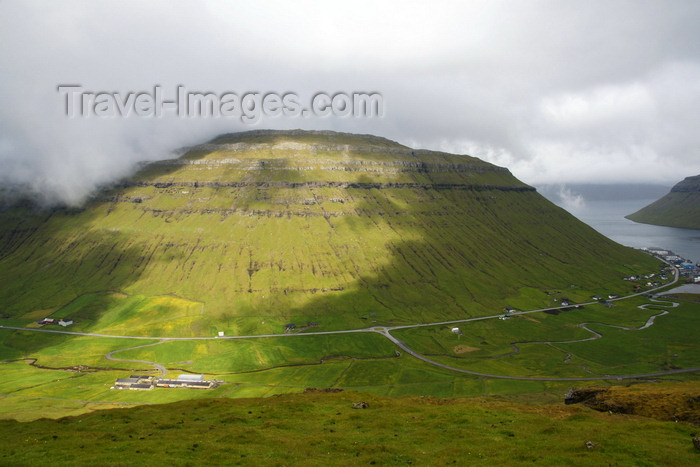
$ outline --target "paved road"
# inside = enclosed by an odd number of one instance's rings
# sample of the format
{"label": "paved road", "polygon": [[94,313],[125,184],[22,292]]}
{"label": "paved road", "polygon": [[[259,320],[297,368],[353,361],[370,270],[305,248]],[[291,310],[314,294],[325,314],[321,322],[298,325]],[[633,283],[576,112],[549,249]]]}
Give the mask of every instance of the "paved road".
{"label": "paved road", "polygon": [[[152,340],[159,340],[156,343],[116,350],[106,355],[109,360],[144,363],[154,365],[164,376],[166,369],[158,363],[139,360],[125,360],[112,358],[112,354],[126,350],[156,345],[167,341],[190,340],[220,340],[280,337],[295,337],[372,332],[381,334],[407,353],[429,364],[453,371],[479,376],[494,378],[517,380],[544,381],[591,381],[609,379],[630,379],[654,377],[700,371],[700,367],[631,375],[603,375],[595,377],[524,377],[483,373],[466,370],[454,367],[434,361],[412,350],[403,342],[391,335],[392,330],[465,323],[498,318],[501,314],[487,316],[439,322],[392,326],[378,326],[366,328],[332,331],[321,331],[302,333],[252,335],[238,336],[212,337],[176,337],[112,335],[43,329],[5,326],[0,326],[3,329],[37,332],[43,332],[92,337]],[[677,283],[679,279],[679,271],[672,265],[674,272],[674,280],[668,284],[642,292],[609,300],[618,301],[648,294]],[[569,306],[560,306],[510,313],[516,315],[569,308]],[[585,327],[586,323],[582,323],[581,327],[594,334],[592,337],[568,342],[582,342],[602,338],[600,334]],[[651,317],[643,327],[633,329],[643,329],[652,325],[655,317],[668,313],[667,311]],[[580,304],[589,305],[598,304],[597,300]]]}
{"label": "paved road", "polygon": [[[230,339],[240,339],[280,337],[292,337],[322,335],[342,334],[374,331],[373,327],[346,330],[328,331],[320,331],[297,333],[228,336],[220,337],[213,336],[195,337],[175,337],[153,336],[134,336],[76,332],[46,329],[5,326],[0,326],[0,329],[7,329],[24,331],[53,333],[82,336],[87,336],[107,338],[115,338],[168,341],[173,340],[207,340]],[[465,323],[498,318],[502,313],[494,315],[437,322],[381,327],[385,329],[392,330],[443,325]],[[674,284],[679,280],[679,272],[674,266],[674,280],[668,284],[642,292],[609,300],[616,301],[627,299],[652,293],[656,291]],[[558,307],[550,307],[511,313],[511,315],[516,315],[572,308],[568,306],[560,306]],[[597,300],[576,305],[588,305],[599,304]]]}
{"label": "paved road", "polygon": [[[479,376],[494,378],[516,380],[543,381],[589,381],[613,379],[617,380],[645,378],[700,371],[700,367],[681,369],[650,373],[626,375],[603,375],[592,377],[524,377],[492,374],[472,371],[453,367],[430,359],[412,350],[402,341],[390,334],[391,330],[406,327],[376,327],[373,331],[380,333],[404,351],[414,357],[432,365],[453,371]],[[515,344],[548,344],[584,342],[603,338],[601,334],[586,326],[592,324],[597,324],[625,330],[641,330],[652,326],[656,318],[669,313],[666,309],[661,312],[650,317],[645,324],[639,327],[629,327],[610,325],[604,323],[580,323],[580,327],[594,335],[588,338],[565,341],[519,342]],[[667,304],[663,306],[677,307],[679,303],[650,299],[651,301]],[[650,305],[640,305],[639,308],[646,309]]]}
{"label": "paved road", "polygon": [[663,376],[682,373],[686,373],[700,371],[700,367],[641,374],[627,375],[602,375],[594,377],[535,377],[517,376],[501,375],[478,372],[453,367],[430,359],[412,350],[402,341],[393,336],[386,329],[374,331],[382,334],[404,351],[414,357],[432,365],[453,371],[473,375],[492,378],[515,380],[540,381],[589,381],[634,379]]}
{"label": "paved road", "polygon": [[[663,376],[700,371],[700,367],[698,367],[641,374],[625,375],[604,375],[593,377],[532,377],[500,375],[477,372],[453,367],[430,359],[412,350],[402,341],[390,334],[392,330],[435,325],[454,324],[494,318],[499,315],[436,323],[387,327],[377,327],[372,330],[381,334],[407,353],[429,364],[453,371],[479,376],[494,378],[516,380],[543,381],[592,381],[608,379],[622,380]],[[528,343],[536,344],[567,343],[583,342],[602,338],[602,335],[586,327],[587,324],[598,324],[628,330],[638,330],[645,329],[652,325],[656,317],[669,313],[665,310],[660,313],[649,318],[643,327],[635,328],[609,325],[602,323],[582,323],[578,326],[592,333],[593,337],[569,341],[523,342],[519,344]],[[669,284],[643,292],[611,300],[621,300],[647,294],[676,283],[679,279],[679,272],[674,266],[674,280]],[[540,312],[556,309],[567,308],[565,307],[557,307],[519,312],[514,314],[522,314]],[[677,307],[679,303],[650,299],[651,301],[659,303],[669,303],[665,306]],[[599,302],[588,302],[583,305],[591,305]],[[646,309],[647,305],[641,305],[640,308]]]}
{"label": "paved road", "polygon": [[198,340],[213,340],[242,339],[280,337],[292,337],[337,334],[350,333],[371,332],[372,328],[366,328],[346,330],[310,332],[306,333],[272,334],[248,335],[217,337],[208,336],[200,337],[170,337],[148,336],[139,336],[117,335],[94,333],[76,332],[46,329],[20,327],[6,326],[0,326],[0,329],[6,329],[23,331],[52,333],[81,336],[89,336],[103,338],[112,338],[167,341]]}

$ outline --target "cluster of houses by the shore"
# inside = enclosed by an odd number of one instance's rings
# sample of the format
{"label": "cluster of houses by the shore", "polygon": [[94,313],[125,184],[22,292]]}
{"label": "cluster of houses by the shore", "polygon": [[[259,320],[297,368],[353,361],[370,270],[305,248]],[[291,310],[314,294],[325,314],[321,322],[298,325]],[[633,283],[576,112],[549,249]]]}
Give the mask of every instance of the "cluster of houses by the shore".
{"label": "cluster of houses by the shore", "polygon": [[203,375],[189,374],[181,374],[175,379],[159,378],[147,375],[132,375],[128,378],[118,378],[111,389],[150,390],[157,388],[178,388],[201,389],[212,389],[219,385],[219,381],[205,380]]}
{"label": "cluster of houses by the shore", "polygon": [[687,279],[688,282],[700,283],[700,263],[695,264],[690,260],[683,258],[669,250],[657,248],[642,248],[642,250],[647,252],[664,260],[669,263],[673,264],[679,271],[681,277]]}

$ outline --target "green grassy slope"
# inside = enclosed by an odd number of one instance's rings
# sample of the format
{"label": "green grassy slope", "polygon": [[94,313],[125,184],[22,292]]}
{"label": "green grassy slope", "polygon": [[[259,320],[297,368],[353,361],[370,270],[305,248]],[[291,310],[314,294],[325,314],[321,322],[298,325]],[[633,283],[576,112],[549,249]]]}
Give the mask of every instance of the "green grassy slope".
{"label": "green grassy slope", "polygon": [[700,229],[700,175],[692,177],[688,177],[673,187],[668,194],[653,203],[626,217],[631,220],[642,223],[692,229]]}
{"label": "green grassy slope", "polygon": [[[326,335],[286,335],[264,338],[157,341],[148,339],[82,337],[0,329],[0,335],[5,337],[0,353],[0,416],[24,421],[80,414],[102,408],[165,403],[188,399],[261,397],[300,392],[309,387],[338,388],[388,396],[468,397],[489,395],[518,400],[544,402],[559,401],[571,385],[618,385],[650,379],[619,380],[609,376],[661,372],[699,367],[700,344],[695,336],[700,322],[700,306],[694,302],[681,302],[678,307],[657,303],[647,310],[636,307],[650,303],[641,297],[617,302],[611,309],[600,304],[554,314],[541,312],[518,315],[506,321],[491,319],[459,324],[464,335],[453,334],[449,325],[438,325],[396,330],[392,333],[419,353],[455,368],[498,375],[547,377],[599,377],[597,381],[522,381],[475,376],[441,368],[417,359],[398,349],[385,337],[371,332]],[[115,380],[136,373],[156,375],[152,365],[138,361],[161,363],[170,378],[189,371],[223,382],[218,388],[207,391],[160,389],[145,392],[112,390]],[[699,381],[699,373],[682,373],[653,377],[653,381]],[[568,341],[592,336],[577,325],[585,321],[603,337],[578,343]],[[614,325],[637,329],[666,309],[669,313],[657,317],[652,327],[624,331]],[[106,360],[106,353],[123,360]]]}
{"label": "green grassy slope", "polygon": [[[28,423],[0,420],[0,462],[4,465],[33,465],[51,459],[51,465],[107,465],[144,464],[194,465],[204,463],[220,465],[482,465],[695,465],[699,457],[691,442],[695,427],[683,423],[663,422],[631,415],[600,413],[581,406],[548,405],[544,406],[518,405],[491,399],[450,400],[430,398],[389,398],[353,392],[329,393],[312,392],[281,397],[240,400],[213,399],[121,410],[104,411],[56,420],[38,420]],[[367,402],[367,409],[352,409],[352,403]],[[697,389],[687,388],[682,396],[697,395]],[[659,393],[651,392],[650,399],[659,401]]]}
{"label": "green grassy slope", "polygon": [[179,159],[147,165],[131,179],[99,194],[82,209],[34,212],[22,207],[4,212],[0,224],[0,301],[8,323],[21,326],[46,316],[74,318],[75,329],[133,335],[180,336],[212,335],[219,329],[231,334],[281,333],[285,323],[317,322],[321,330],[431,321],[492,314],[513,300],[521,308],[550,305],[546,291],[567,288],[573,300],[590,296],[591,291],[625,292],[620,276],[658,269],[656,260],[612,242],[552,204],[505,170],[471,157],[416,150],[373,136],[303,132],[253,132],[225,136],[193,149]]}

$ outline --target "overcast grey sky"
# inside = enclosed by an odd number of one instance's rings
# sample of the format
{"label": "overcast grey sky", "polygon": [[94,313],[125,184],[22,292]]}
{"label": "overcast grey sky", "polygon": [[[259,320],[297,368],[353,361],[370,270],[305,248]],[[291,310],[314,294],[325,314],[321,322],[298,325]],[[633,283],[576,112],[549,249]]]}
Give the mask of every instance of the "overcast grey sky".
{"label": "overcast grey sky", "polygon": [[[126,173],[135,161],[167,157],[172,149],[201,142],[221,133],[262,128],[326,129],[376,134],[416,147],[470,154],[506,167],[526,183],[645,182],[672,184],[700,170],[700,1],[580,1],[386,2],[376,0],[364,2],[138,2],[0,1],[0,182],[16,183],[75,204],[98,185]],[[385,111],[382,119],[266,117],[253,126],[232,118],[120,117],[66,118],[63,100],[55,88],[60,84],[79,84],[92,91],[150,91],[155,84],[174,95],[176,84],[190,91],[296,93],[304,98],[318,92],[376,91],[384,96]]]}

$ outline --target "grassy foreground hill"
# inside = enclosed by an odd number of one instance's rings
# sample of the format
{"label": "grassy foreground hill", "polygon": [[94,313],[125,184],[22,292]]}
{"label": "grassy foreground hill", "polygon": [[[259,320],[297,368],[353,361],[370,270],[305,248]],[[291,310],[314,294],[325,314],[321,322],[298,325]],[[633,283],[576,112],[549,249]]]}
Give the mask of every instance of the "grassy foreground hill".
{"label": "grassy foreground hill", "polygon": [[636,222],[649,224],[692,229],[700,229],[700,175],[688,177],[674,186],[668,194],[651,204],[634,213],[625,217]]}
{"label": "grassy foreground hill", "polygon": [[[99,412],[56,420],[39,420],[29,423],[0,420],[0,462],[4,465],[33,465],[51,460],[51,465],[202,465],[319,465],[592,465],[696,465],[700,456],[692,441],[697,429],[691,425],[605,411],[601,413],[579,405],[535,405],[515,404],[493,398],[447,400],[429,397],[391,398],[353,392],[311,392],[264,399],[213,399]],[[625,393],[628,403],[646,407],[663,400],[668,387],[641,386],[618,392],[613,403]],[[683,399],[698,398],[697,386],[686,386],[680,391],[676,385],[672,392]],[[367,408],[354,409],[352,405],[363,402]]]}
{"label": "grassy foreground hill", "polygon": [[0,214],[0,300],[7,323],[24,326],[46,316],[74,319],[74,330],[126,335],[171,336],[210,336],[221,330],[230,335],[283,333],[285,323],[317,323],[319,330],[358,328],[370,325],[430,322],[494,314],[509,304],[525,309],[551,305],[549,291],[562,289],[574,301],[588,299],[591,294],[627,291],[620,277],[658,269],[658,261],[609,240],[553,204],[503,169],[472,157],[411,149],[380,137],[326,132],[257,131],[222,136],[192,149],[178,159],[147,164],[131,178],[101,192],[81,208],[36,211],[21,205]]}

